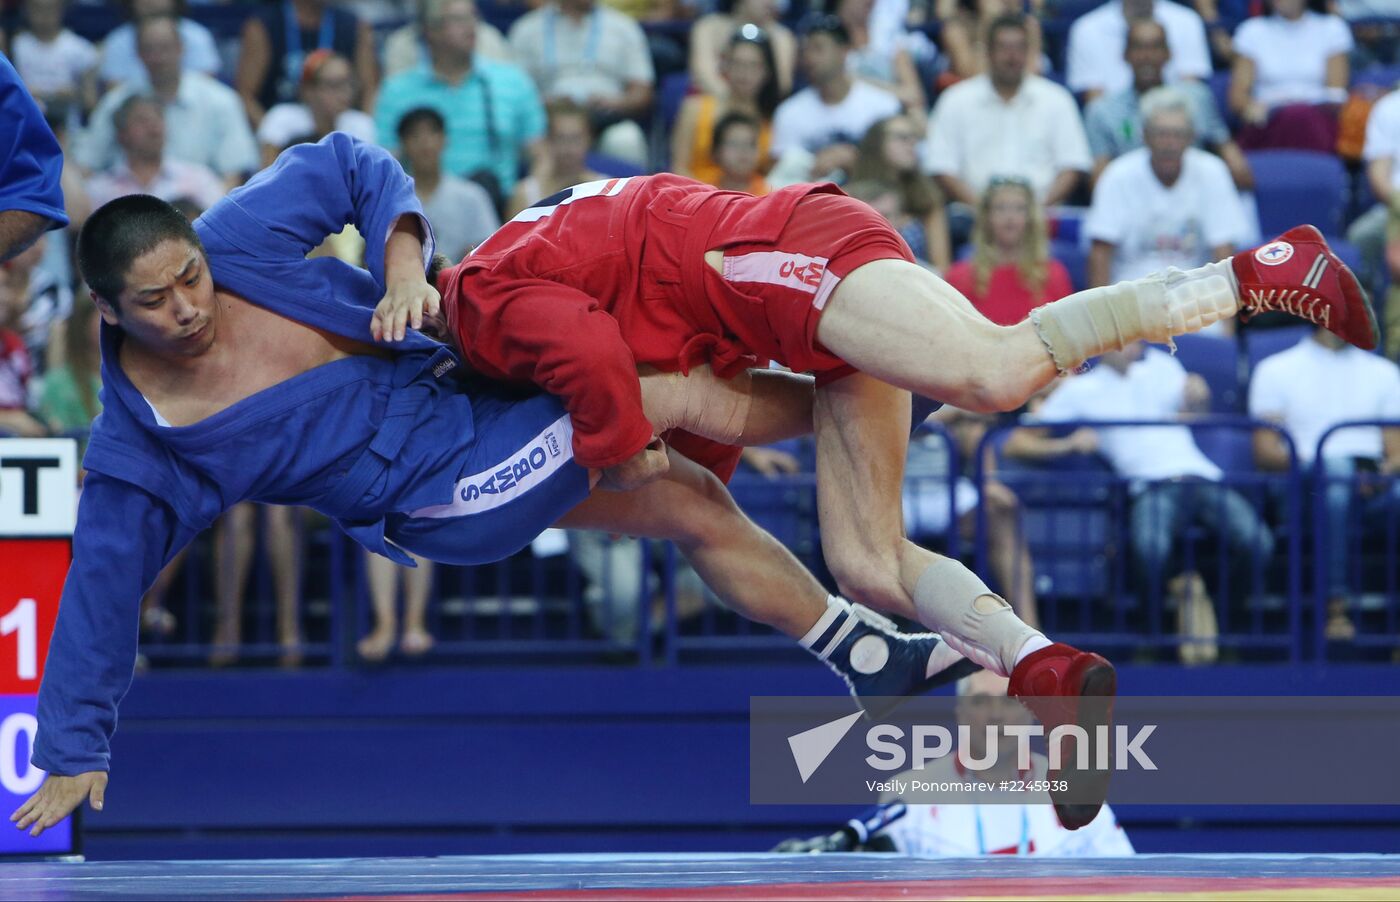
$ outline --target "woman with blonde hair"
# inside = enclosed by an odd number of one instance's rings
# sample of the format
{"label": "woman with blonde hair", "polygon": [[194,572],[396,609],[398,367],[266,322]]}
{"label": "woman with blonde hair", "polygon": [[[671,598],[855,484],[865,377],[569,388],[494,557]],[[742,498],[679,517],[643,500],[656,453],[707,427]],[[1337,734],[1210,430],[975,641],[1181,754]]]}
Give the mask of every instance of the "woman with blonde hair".
{"label": "woman with blonde hair", "polygon": [[901,220],[891,222],[904,238],[917,258],[927,261],[941,272],[947,269],[952,259],[945,197],[934,179],[920,170],[917,148],[923,134],[909,115],[901,114],[875,122],[859,143],[857,159],[848,182],[878,182],[893,186],[900,194]]}
{"label": "woman with blonde hair", "polygon": [[1062,263],[1050,258],[1046,220],[1029,181],[1019,178],[993,178],[980,198],[974,230],[972,259],[955,263],[945,274],[946,281],[965,295],[981,313],[994,323],[1007,326],[1020,322],[1035,308],[1069,295],[1073,290],[1068,273]]}

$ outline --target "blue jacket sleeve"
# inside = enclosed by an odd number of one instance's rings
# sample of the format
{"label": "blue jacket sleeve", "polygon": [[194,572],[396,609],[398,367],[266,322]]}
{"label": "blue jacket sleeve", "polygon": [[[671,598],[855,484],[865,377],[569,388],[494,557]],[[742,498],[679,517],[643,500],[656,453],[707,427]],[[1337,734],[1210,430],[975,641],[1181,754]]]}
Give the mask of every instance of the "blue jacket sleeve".
{"label": "blue jacket sleeve", "polygon": [[65,583],[38,698],[38,732],[31,757],[34,765],[59,776],[109,769],[109,743],[117,725],[117,705],[130,687],[137,651],[140,599],[164,566],[194,535],[164,503],[142,489],[96,472],[88,472],[79,506],[72,564]]}
{"label": "blue jacket sleeve", "polygon": [[63,163],[61,148],[35,102],[24,87],[10,61],[0,54],[0,210],[23,210],[53,219],[52,229],[68,225],[60,183]]}
{"label": "blue jacket sleeve", "polygon": [[246,237],[248,218],[259,222],[267,234],[259,252],[301,258],[347,224],[353,224],[366,242],[365,266],[383,288],[385,243],[396,220],[404,213],[418,216],[424,237],[424,266],[432,258],[433,234],[414,191],[413,181],[388,151],[335,131],[316,143],[296,145],[283,152],[273,164],[231,194],[202,217],[212,226],[225,225],[219,220],[230,215],[225,206],[237,207],[245,214],[226,224]]}

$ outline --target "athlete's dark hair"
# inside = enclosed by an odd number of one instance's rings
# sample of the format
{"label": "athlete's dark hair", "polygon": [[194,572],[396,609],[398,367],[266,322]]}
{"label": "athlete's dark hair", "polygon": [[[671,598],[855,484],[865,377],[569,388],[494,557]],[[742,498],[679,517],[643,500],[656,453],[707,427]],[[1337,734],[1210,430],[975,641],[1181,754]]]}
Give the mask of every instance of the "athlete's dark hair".
{"label": "athlete's dark hair", "polygon": [[450,259],[442,253],[436,253],[431,257],[429,268],[427,274],[427,280],[430,285],[436,287],[437,279],[441,272],[445,269],[453,265]]}
{"label": "athlete's dark hair", "polygon": [[124,289],[126,275],[135,261],[167,240],[185,241],[203,251],[202,243],[186,216],[169,203],[149,195],[138,194],[125,196],[108,202],[91,215],[81,229],[77,247],[79,269],[84,280],[95,293],[116,308],[118,297]]}

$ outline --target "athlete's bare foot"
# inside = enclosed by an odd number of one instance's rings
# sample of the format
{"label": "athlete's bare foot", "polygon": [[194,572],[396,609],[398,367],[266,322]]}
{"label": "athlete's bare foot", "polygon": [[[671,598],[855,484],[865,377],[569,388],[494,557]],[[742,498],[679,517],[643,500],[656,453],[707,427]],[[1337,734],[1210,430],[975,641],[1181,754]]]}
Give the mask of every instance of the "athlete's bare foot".
{"label": "athlete's bare foot", "polygon": [[400,650],[409,657],[418,657],[428,652],[436,644],[433,636],[423,629],[405,629],[399,644]]}
{"label": "athlete's bare foot", "polygon": [[387,658],[393,649],[395,642],[395,628],[391,626],[387,628],[377,628],[357,643],[357,651],[361,659],[374,663],[382,662]]}

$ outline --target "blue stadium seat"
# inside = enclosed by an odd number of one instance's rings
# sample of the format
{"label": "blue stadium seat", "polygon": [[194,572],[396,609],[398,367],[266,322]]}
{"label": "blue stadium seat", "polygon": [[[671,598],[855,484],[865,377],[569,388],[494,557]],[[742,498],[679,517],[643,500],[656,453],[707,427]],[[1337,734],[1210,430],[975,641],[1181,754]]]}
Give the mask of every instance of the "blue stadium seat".
{"label": "blue stadium seat", "polygon": [[1243,405],[1237,368],[1237,347],[1233,339],[1207,335],[1190,334],[1180,336],[1175,339],[1178,360],[1188,372],[1201,375],[1206,381],[1211,391],[1211,411],[1215,413],[1238,413]]}
{"label": "blue stadium seat", "polygon": [[586,165],[591,169],[605,176],[617,178],[633,177],[646,174],[645,170],[628,161],[600,153],[589,153],[586,157]]}
{"label": "blue stadium seat", "polygon": [[1261,150],[1246,154],[1254,175],[1261,231],[1268,237],[1308,222],[1327,235],[1338,235],[1343,233],[1343,220],[1347,199],[1347,177],[1342,162],[1334,155],[1302,150]]}
{"label": "blue stadium seat", "polygon": [[1313,327],[1305,324],[1265,329],[1251,329],[1246,327],[1244,338],[1251,369],[1256,368],[1259,362],[1268,357],[1294,346],[1312,332]]}
{"label": "blue stadium seat", "polygon": [[1050,255],[1066,267],[1073,286],[1076,291],[1084,290],[1087,286],[1087,271],[1088,255],[1078,242],[1071,242],[1057,239],[1050,242]]}
{"label": "blue stadium seat", "polygon": [[680,108],[690,89],[689,75],[684,72],[668,74],[663,79],[659,89],[657,101],[657,110],[667,134],[671,132],[678,117]]}
{"label": "blue stadium seat", "polygon": [[1374,65],[1354,72],[1351,81],[1352,87],[1371,85],[1387,90],[1397,87],[1400,83],[1400,65]]}
{"label": "blue stadium seat", "polygon": [[1218,111],[1232,132],[1236,131],[1239,125],[1239,120],[1230,109],[1228,101],[1229,86],[1231,73],[1227,70],[1213,73],[1206,82],[1211,91]]}
{"label": "blue stadium seat", "polygon": [[1253,453],[1252,434],[1246,429],[1211,427],[1195,427],[1192,431],[1197,445],[1206,456],[1228,474],[1246,474],[1255,472]]}

